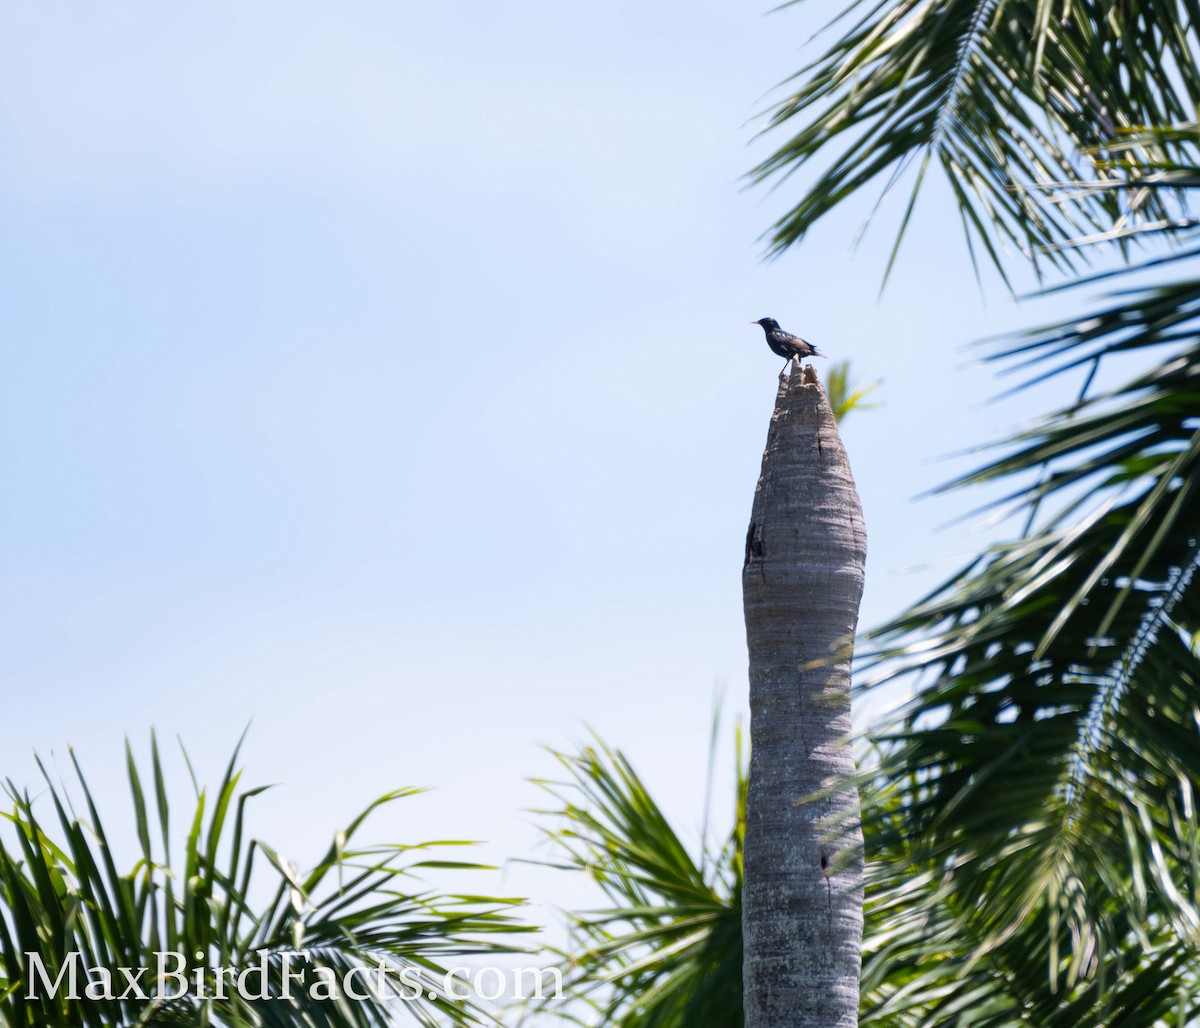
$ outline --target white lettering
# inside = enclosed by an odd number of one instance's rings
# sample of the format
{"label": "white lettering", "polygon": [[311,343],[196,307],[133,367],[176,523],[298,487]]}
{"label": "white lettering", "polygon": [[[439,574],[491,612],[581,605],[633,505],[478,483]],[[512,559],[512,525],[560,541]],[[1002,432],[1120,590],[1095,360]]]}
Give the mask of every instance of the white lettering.
{"label": "white lettering", "polygon": [[[170,951],[155,952],[157,971],[156,979],[161,989],[160,998],[164,1000],[178,999],[187,994],[188,987],[188,980],[185,974],[185,960],[182,953]],[[172,980],[178,984],[178,991],[172,994],[166,987],[166,980]],[[174,970],[167,970],[168,958],[176,963]]]}
{"label": "white lettering", "polygon": [[119,999],[134,998],[146,1001],[149,997],[141,987],[139,983],[147,968],[139,968],[119,967],[118,970],[126,982],[126,987],[117,998]]}
{"label": "white lettering", "polygon": [[112,988],[112,978],[111,973],[106,967],[92,967],[88,969],[89,980],[84,990],[84,997],[91,1000],[111,1000],[115,998]]}
{"label": "white lettering", "polygon": [[404,966],[398,976],[403,987],[398,990],[398,994],[403,1000],[408,1001],[419,999],[422,995],[423,988],[419,970],[410,966]]}
{"label": "white lettering", "polygon": [[460,978],[465,982],[471,970],[465,967],[455,967],[446,973],[443,980],[443,987],[446,995],[459,999],[470,999],[470,992],[458,992],[455,988],[455,980]]}
{"label": "white lettering", "polygon": [[310,998],[317,1000],[335,999],[339,997],[336,975],[331,968],[319,965],[316,969],[316,980],[309,991]]}
{"label": "white lettering", "polygon": [[364,976],[369,973],[369,969],[362,967],[352,967],[346,973],[343,980],[343,989],[348,997],[355,1000],[365,1000],[371,998],[372,995],[370,991],[364,992],[357,991],[354,985],[355,976],[360,974]]}
{"label": "white lettering", "polygon": [[[258,950],[259,963],[243,969],[238,975],[236,981],[236,986],[239,996],[245,999],[253,999],[261,1001],[268,1001],[267,950]],[[256,994],[249,991],[247,983],[251,974],[259,974],[259,990]]]}
{"label": "white lettering", "polygon": [[25,998],[31,1000],[39,998],[36,988],[37,979],[41,979],[43,987],[49,990],[47,994],[50,999],[56,997],[65,974],[68,980],[67,999],[78,999],[77,982],[77,965],[80,959],[80,952],[74,951],[69,953],[53,982],[49,980],[45,966],[40,955],[35,952],[27,952],[23,955],[27,958],[29,978],[28,989]]}
{"label": "white lettering", "polygon": [[282,962],[282,985],[281,998],[286,999],[292,999],[290,988],[293,981],[303,987],[305,976],[305,968],[301,967],[298,971],[294,971],[292,967],[293,960],[303,954],[293,951],[286,951],[281,954]]}
{"label": "white lettering", "polygon": [[[505,987],[504,974],[496,967],[485,967],[475,974],[473,983],[476,994],[481,998],[489,1001],[498,999],[504,992]],[[485,975],[489,973],[494,974],[496,983],[495,991],[490,994],[484,991],[483,983]]]}
{"label": "white lettering", "polygon": [[533,984],[532,998],[542,999],[544,978],[547,973],[553,976],[554,982],[554,989],[553,998],[561,998],[562,992],[562,974],[558,968],[541,969],[534,967],[519,967],[513,969],[515,993],[514,999],[528,999],[531,995],[523,990],[524,977],[527,973],[532,976]]}

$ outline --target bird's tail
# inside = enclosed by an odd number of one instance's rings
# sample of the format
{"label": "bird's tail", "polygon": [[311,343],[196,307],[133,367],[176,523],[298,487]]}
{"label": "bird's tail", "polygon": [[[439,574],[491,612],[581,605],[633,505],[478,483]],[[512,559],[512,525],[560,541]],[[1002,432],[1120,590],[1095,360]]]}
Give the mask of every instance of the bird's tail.
{"label": "bird's tail", "polygon": [[819,356],[823,358],[828,359],[828,357],[815,346],[811,344],[809,344],[812,348],[812,356]]}

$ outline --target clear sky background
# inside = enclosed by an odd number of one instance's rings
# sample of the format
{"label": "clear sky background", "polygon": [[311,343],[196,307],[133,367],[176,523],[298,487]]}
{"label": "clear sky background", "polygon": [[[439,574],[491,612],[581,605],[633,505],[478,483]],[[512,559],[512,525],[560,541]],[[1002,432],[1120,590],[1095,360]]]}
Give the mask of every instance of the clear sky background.
{"label": "clear sky background", "polygon": [[[864,195],[781,260],[763,264],[761,235],[806,180],[747,192],[742,176],[780,140],[753,142],[772,88],[815,52],[802,46],[836,4],[812,3],[767,16],[762,0],[626,0],[595,6],[550,2],[212,3],[7,5],[0,17],[0,316],[3,320],[3,454],[0,774],[33,784],[33,756],[76,747],[107,807],[125,808],[121,740],[181,736],[210,782],[248,721],[247,782],[282,784],[258,802],[254,829],[299,862],[315,859],[337,827],[383,790],[418,783],[438,791],[378,817],[376,839],[485,838],[490,859],[537,855],[529,777],[554,771],[541,746],[571,747],[591,726],[628,753],[685,832],[699,825],[713,683],[723,684],[730,715],[747,707],[740,573],[744,534],[780,364],[749,320],[769,315],[875,380],[883,408],[851,417],[843,432],[865,505],[870,547],[864,626],[896,613],[980,545],[979,525],[938,528],[981,498],[912,499],[968,465],[937,458],[996,437],[1048,403],[1045,391],[986,406],[999,387],[990,370],[965,366],[964,343],[1074,310],[1073,299],[1017,307],[991,277],[980,292],[946,190],[930,188],[882,300],[879,285],[903,196],[896,196],[856,252],[850,242],[871,208]],[[511,867],[499,888],[559,899],[554,875]]]}

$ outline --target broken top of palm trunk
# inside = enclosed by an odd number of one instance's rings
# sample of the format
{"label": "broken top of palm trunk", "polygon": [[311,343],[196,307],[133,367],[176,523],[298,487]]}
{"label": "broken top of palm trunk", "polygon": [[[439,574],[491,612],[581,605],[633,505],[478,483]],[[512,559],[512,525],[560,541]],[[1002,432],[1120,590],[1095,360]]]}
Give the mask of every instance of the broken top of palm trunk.
{"label": "broken top of palm trunk", "polygon": [[855,768],[850,747],[850,658],[863,586],[866,541],[860,501],[830,405],[812,367],[781,378],[746,540],[743,587],[749,661],[751,720],[751,760],[744,861],[745,1012],[747,1028],[848,1028],[857,1024],[862,920],[862,864],[857,792],[851,784]]}

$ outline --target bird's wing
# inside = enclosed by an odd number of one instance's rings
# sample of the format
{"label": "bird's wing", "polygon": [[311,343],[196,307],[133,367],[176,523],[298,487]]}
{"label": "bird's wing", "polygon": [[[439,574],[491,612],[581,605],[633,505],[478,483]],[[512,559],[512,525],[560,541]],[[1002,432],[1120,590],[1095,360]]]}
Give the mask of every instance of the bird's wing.
{"label": "bird's wing", "polygon": [[815,349],[812,345],[803,339],[790,333],[782,333],[784,341],[787,345],[803,349],[811,350]]}

